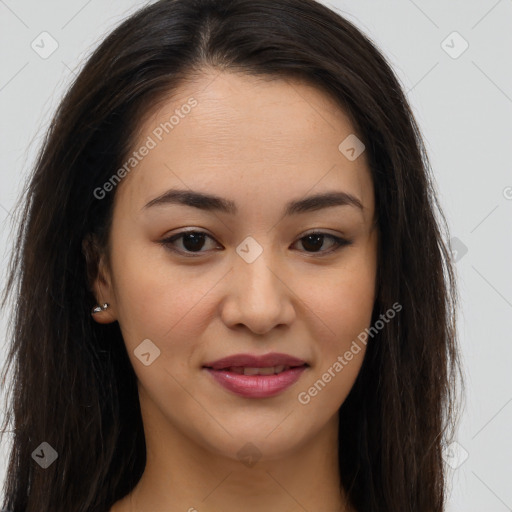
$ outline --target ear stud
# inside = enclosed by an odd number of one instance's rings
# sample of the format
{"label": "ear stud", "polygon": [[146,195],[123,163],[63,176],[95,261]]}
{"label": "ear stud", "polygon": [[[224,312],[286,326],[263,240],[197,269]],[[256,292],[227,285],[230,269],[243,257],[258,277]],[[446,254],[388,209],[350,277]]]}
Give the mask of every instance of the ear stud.
{"label": "ear stud", "polygon": [[96,305],[92,310],[92,314],[95,314],[105,310],[108,309],[109,305],[108,303],[104,303],[103,305]]}

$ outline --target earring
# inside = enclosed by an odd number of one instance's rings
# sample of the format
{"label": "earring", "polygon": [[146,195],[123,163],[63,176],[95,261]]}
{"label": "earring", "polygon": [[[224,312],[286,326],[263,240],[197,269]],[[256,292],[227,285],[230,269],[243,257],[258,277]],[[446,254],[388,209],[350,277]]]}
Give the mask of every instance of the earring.
{"label": "earring", "polygon": [[108,303],[104,303],[103,305],[99,305],[95,306],[92,310],[92,314],[95,314],[105,310],[110,306]]}

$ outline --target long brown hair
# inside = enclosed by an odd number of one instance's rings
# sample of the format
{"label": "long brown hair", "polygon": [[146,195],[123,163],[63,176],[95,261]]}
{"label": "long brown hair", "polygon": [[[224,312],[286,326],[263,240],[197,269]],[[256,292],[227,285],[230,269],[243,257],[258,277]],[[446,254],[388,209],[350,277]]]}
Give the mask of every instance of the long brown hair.
{"label": "long brown hair", "polygon": [[[12,299],[14,310],[8,331],[9,341],[3,384],[11,370],[7,412],[2,429],[13,434],[2,507],[14,512],[105,512],[136,485],[145,467],[145,444],[135,376],[117,323],[99,326],[89,315],[95,300],[89,285],[95,270],[94,250],[85,242],[96,238],[99,250],[107,247],[115,190],[100,200],[94,194],[124,162],[144,114],[188,78],[206,67],[263,76],[305,79],[336,100],[350,118],[366,148],[373,180],[380,238],[378,260],[378,289],[373,315],[374,322],[397,301],[403,309],[369,341],[363,365],[350,394],[340,409],[339,460],[341,483],[358,512],[442,512],[446,499],[446,476],[442,456],[443,444],[452,438],[458,419],[457,382],[463,383],[455,325],[457,298],[454,273],[447,241],[448,227],[436,197],[434,180],[419,129],[401,87],[389,64],[368,38],[339,14],[312,0],[161,0],[136,12],[109,35],[87,61],[58,108],[16,211],[19,224],[1,307]],[[45,441],[59,454],[55,462],[45,469],[33,461],[33,452]]]}

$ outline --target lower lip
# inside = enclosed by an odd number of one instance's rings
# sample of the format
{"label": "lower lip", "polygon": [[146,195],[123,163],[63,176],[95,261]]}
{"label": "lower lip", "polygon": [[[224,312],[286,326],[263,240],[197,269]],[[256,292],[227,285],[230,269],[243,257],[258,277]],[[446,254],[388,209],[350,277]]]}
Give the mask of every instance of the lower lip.
{"label": "lower lip", "polygon": [[270,375],[245,375],[223,370],[214,370],[210,368],[205,368],[213,377],[217,382],[230,391],[240,396],[247,398],[263,398],[275,396],[294,384],[300,377],[307,366],[302,366],[289,369],[278,374]]}

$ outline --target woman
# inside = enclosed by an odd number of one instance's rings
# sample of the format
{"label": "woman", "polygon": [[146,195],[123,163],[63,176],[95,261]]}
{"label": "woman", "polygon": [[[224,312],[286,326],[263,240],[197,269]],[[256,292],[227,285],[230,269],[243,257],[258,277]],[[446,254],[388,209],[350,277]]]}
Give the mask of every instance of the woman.
{"label": "woman", "polygon": [[455,378],[460,367],[455,328],[456,290],[442,215],[419,130],[393,71],[374,45],[347,20],[313,0],[255,1],[158,1],[131,16],[106,38],[84,66],[57,111],[19,211],[20,225],[3,304],[17,295],[7,363],[14,367],[8,419],[15,433],[3,507],[16,512],[239,510],[444,511],[446,478],[441,452],[456,425]]}

